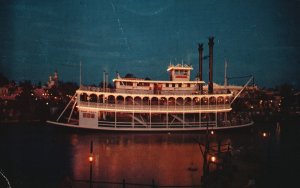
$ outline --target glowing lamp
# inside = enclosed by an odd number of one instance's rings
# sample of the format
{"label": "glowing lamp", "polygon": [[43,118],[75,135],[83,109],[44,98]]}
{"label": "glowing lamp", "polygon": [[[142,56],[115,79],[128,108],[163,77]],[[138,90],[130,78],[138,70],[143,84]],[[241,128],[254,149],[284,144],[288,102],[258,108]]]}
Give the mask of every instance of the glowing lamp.
{"label": "glowing lamp", "polygon": [[210,157],[211,162],[216,162],[217,158],[215,156],[211,156],[211,159]]}
{"label": "glowing lamp", "polygon": [[263,132],[262,136],[265,137],[267,137],[267,133],[265,132]]}
{"label": "glowing lamp", "polygon": [[89,162],[93,162],[93,156],[91,156],[93,155],[89,156]]}
{"label": "glowing lamp", "polygon": [[211,133],[212,136],[214,133],[214,131],[212,129],[210,133]]}

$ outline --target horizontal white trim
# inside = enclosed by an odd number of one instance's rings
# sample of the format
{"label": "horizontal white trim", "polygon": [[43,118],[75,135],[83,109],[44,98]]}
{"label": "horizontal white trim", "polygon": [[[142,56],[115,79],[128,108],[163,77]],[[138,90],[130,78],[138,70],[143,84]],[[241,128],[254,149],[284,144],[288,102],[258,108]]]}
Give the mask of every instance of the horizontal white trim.
{"label": "horizontal white trim", "polygon": [[229,104],[225,105],[211,105],[199,106],[201,105],[193,106],[177,106],[155,105],[125,105],[113,104],[93,103],[89,103],[89,105],[82,104],[82,103],[83,102],[79,103],[77,107],[81,110],[94,110],[96,109],[100,111],[117,112],[135,112],[146,113],[153,112],[164,113],[168,112],[173,113],[192,113],[207,112],[205,113],[212,112],[228,112],[232,110],[232,109]]}
{"label": "horizontal white trim", "polygon": [[[50,124],[57,125],[67,127],[75,128],[88,129],[95,130],[114,131],[119,131],[138,132],[144,132],[142,131],[149,132],[163,132],[182,131],[203,131],[207,130],[207,127],[194,127],[174,128],[170,128],[172,127],[166,128],[132,128],[106,127],[92,127],[75,125],[71,124],[63,123],[52,121],[48,121],[46,122]],[[208,127],[208,130],[223,130],[230,129],[241,128],[250,126],[254,124],[254,122],[250,122],[250,123],[239,125],[232,126],[216,127]]]}
{"label": "horizontal white trim", "polygon": [[150,94],[144,93],[144,94],[138,91],[136,92],[132,92],[135,90],[128,90],[128,92],[111,92],[99,91],[85,90],[79,89],[75,92],[78,94],[87,93],[87,94],[91,94],[104,95],[123,96],[128,96],[137,97],[135,96],[143,97],[155,98],[153,97],[161,98],[163,97],[168,98],[172,98],[170,97],[177,98],[194,98],[199,97],[197,98],[202,98],[206,97],[207,98],[214,97],[218,98],[219,97],[232,97],[233,95],[232,93],[226,94],[228,93],[220,94],[182,94],[178,93],[174,94],[167,93],[169,94]]}
{"label": "horizontal white trim", "polygon": [[122,79],[116,78],[112,80],[114,81],[112,82],[125,82],[140,83],[140,82],[147,83],[154,83],[152,84],[158,83],[162,83],[160,84],[164,83],[167,84],[165,83],[172,84],[180,83],[187,84],[187,83],[194,84],[203,84],[206,82],[202,81],[177,81],[179,80],[175,81],[171,81],[159,80],[150,80],[134,79]]}

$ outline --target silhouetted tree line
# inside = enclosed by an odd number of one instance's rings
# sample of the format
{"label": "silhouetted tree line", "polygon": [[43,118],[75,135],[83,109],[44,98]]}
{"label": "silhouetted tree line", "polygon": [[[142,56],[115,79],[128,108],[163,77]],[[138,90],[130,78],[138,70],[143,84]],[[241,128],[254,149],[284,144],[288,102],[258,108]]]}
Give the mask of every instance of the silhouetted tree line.
{"label": "silhouetted tree line", "polygon": [[[1,108],[0,119],[2,120],[8,117],[8,114],[17,114],[16,118],[21,120],[36,119],[40,119],[44,120],[49,118],[51,115],[51,108],[58,108],[57,113],[52,115],[57,115],[58,112],[62,110],[69,101],[71,96],[73,96],[79,87],[75,82],[64,82],[60,81],[57,85],[51,88],[46,89],[48,96],[44,98],[36,97],[33,89],[42,87],[40,81],[37,86],[33,85],[30,80],[20,81],[18,85],[13,81],[9,81],[9,79],[0,73],[0,87],[10,84],[9,93],[13,93],[17,87],[20,87],[22,91],[13,101],[5,101],[0,98],[0,110]],[[266,93],[267,89],[260,89],[253,91],[244,91],[242,97],[237,99],[232,105],[234,110],[245,110],[249,112],[259,106],[260,100],[266,101],[271,99]],[[269,89],[280,95],[282,99],[281,104],[281,111],[278,113],[287,114],[292,110],[299,107],[299,97],[294,95],[297,91],[289,84],[283,84],[273,89]],[[266,112],[274,110],[267,106],[264,106],[262,110]],[[129,78],[135,78],[134,75],[129,73],[124,77]],[[103,87],[103,82],[99,82],[98,86],[99,87]],[[110,82],[107,87],[112,88],[114,87]],[[93,87],[97,87],[97,85],[91,85]]]}
{"label": "silhouetted tree line", "polygon": [[78,84],[71,82],[59,82],[58,85],[49,89],[45,88],[45,92],[47,93],[47,97],[39,97],[35,95],[34,90],[42,87],[40,81],[37,86],[33,85],[30,80],[20,81],[18,87],[13,81],[9,81],[3,74],[0,74],[0,88],[9,84],[13,86],[13,87],[10,86],[8,90],[20,87],[22,92],[17,95],[14,100],[6,100],[0,99],[0,107],[1,111],[0,120],[18,120],[22,121],[29,120],[44,120],[48,119],[51,115],[51,108],[55,108],[62,109],[70,99],[70,95],[72,97],[78,88]]}

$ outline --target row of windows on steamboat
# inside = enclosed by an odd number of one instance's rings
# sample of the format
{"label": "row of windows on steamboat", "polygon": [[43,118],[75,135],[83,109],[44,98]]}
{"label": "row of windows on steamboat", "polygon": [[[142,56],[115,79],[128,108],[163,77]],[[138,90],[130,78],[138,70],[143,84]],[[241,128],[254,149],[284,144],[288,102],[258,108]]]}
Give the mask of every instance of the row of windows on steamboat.
{"label": "row of windows on steamboat", "polygon": [[[158,85],[161,87],[171,88],[169,87],[175,88],[180,87],[178,88],[185,87],[189,88],[191,87],[195,87],[196,85],[197,84],[185,83],[163,83],[155,84],[157,83],[152,83],[136,82],[138,83],[130,82],[120,82],[120,86],[127,86],[144,87],[149,87],[153,86]],[[118,87],[118,84],[117,85]]]}
{"label": "row of windows on steamboat", "polygon": [[216,97],[207,97],[197,98],[199,97],[189,98],[191,97],[183,98],[182,97],[176,98],[172,97],[168,98],[162,97],[163,98],[152,97],[154,98],[144,97],[136,97],[126,96],[128,97],[120,96],[114,96],[110,95],[106,97],[103,95],[98,96],[94,94],[88,95],[85,93],[81,93],[80,96],[80,101],[87,102],[96,102],[100,103],[117,104],[122,103],[131,104],[135,103],[136,104],[142,104],[147,105],[151,103],[153,105],[163,104],[167,103],[172,105],[186,105],[190,104],[199,105],[199,104],[204,105],[214,105],[229,104],[231,99],[230,97],[222,97],[224,96]]}

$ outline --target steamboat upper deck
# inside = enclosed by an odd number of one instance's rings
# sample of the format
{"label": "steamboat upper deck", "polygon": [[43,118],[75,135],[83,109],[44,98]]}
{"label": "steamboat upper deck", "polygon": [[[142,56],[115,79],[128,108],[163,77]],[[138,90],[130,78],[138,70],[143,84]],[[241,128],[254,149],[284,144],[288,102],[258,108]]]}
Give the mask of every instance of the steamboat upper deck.
{"label": "steamboat upper deck", "polygon": [[233,97],[232,93],[214,94],[197,94],[192,92],[185,94],[177,94],[171,93],[163,94],[143,93],[134,91],[130,92],[117,92],[114,90],[108,90],[104,91],[98,88],[91,89],[93,90],[85,89],[79,89],[76,93],[79,97],[77,100],[80,108],[105,110],[106,111],[131,112],[148,112],[150,111],[159,113],[170,112],[182,113],[183,112],[191,113],[204,112],[223,112],[231,110],[230,103]]}

